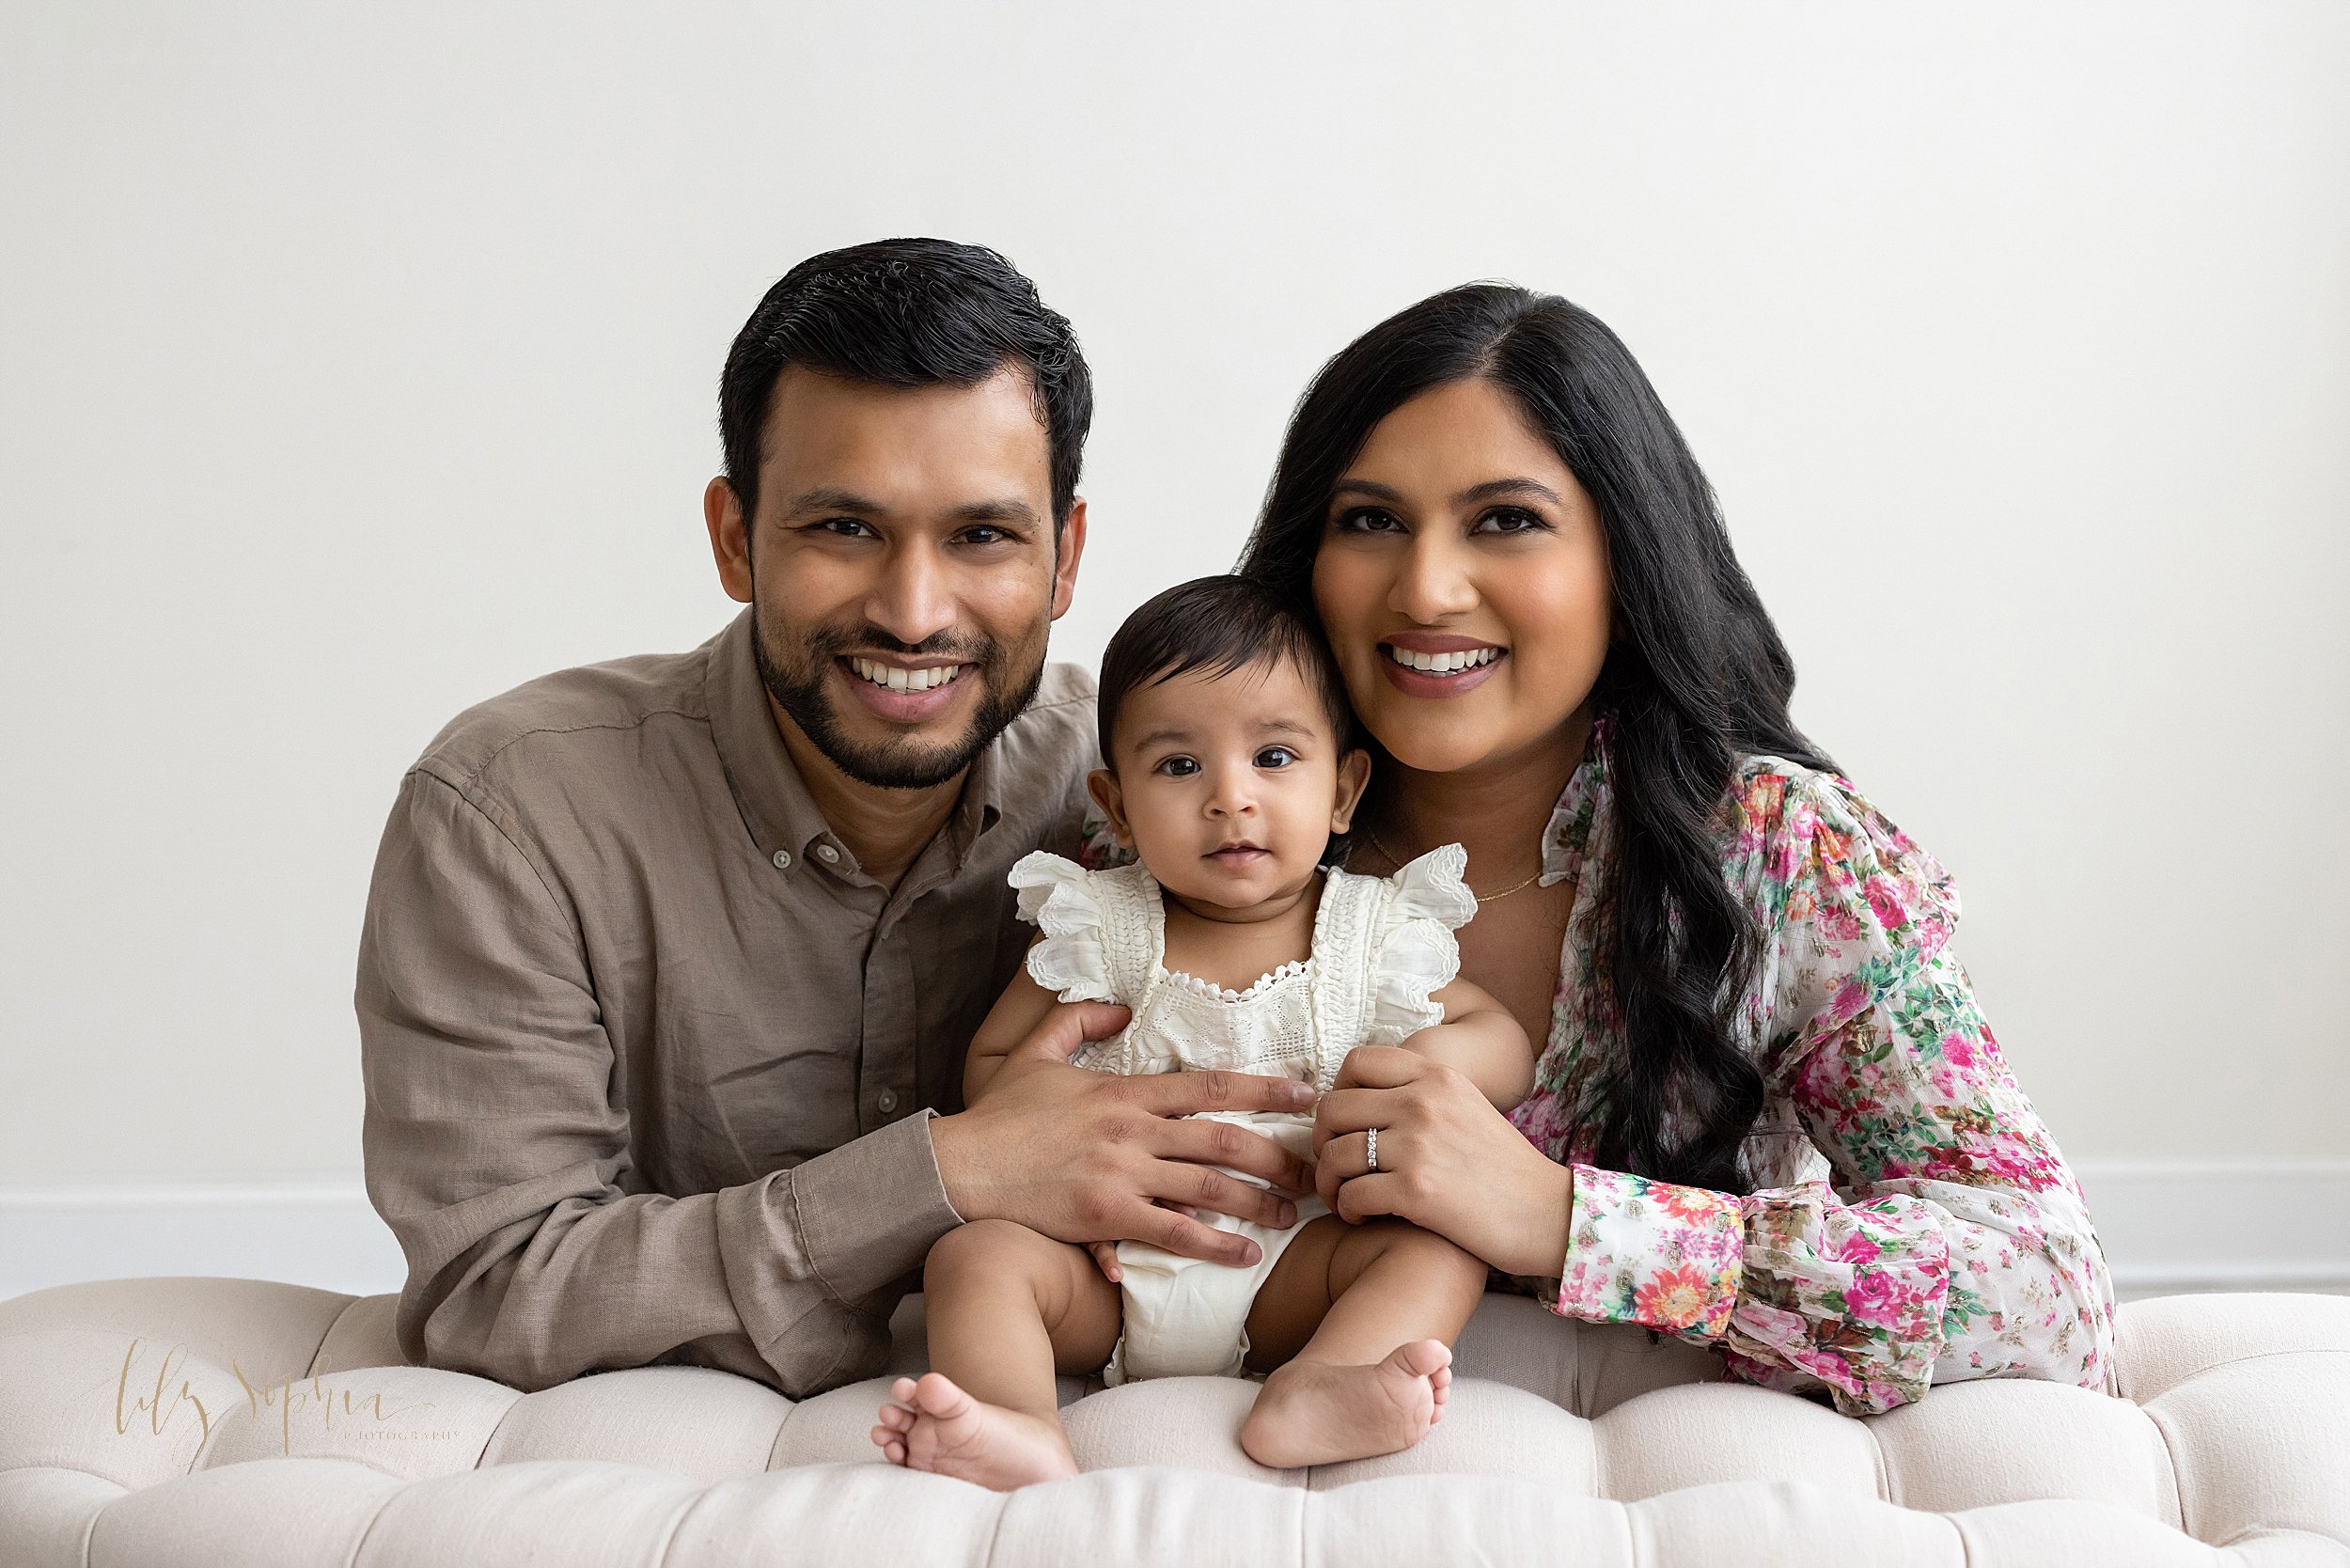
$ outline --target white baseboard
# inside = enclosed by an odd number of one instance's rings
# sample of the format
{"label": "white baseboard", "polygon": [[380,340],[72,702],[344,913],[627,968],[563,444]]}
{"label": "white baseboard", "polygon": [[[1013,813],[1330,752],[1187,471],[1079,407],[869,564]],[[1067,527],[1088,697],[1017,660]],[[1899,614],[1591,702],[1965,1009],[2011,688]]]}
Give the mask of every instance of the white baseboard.
{"label": "white baseboard", "polygon": [[402,1252],[357,1183],[308,1184],[257,1184],[174,1187],[138,1185],[0,1189],[0,1299],[56,1284],[111,1278],[194,1275],[274,1279],[362,1295],[399,1291],[406,1275]]}
{"label": "white baseboard", "polygon": [[[110,1186],[0,1189],[0,1299],[59,1283],[133,1276],[216,1275],[277,1279],[357,1294],[398,1291],[405,1275],[402,1254],[357,1183],[296,1185],[255,1184],[195,1187]],[[2350,1288],[2350,1160],[2173,1161],[2085,1159],[2075,1163],[2118,1287],[2140,1295],[2173,1290]]]}
{"label": "white baseboard", "polygon": [[2235,1160],[2083,1160],[2073,1162],[2117,1285],[2141,1294],[2171,1289],[2284,1290],[2350,1286],[2350,1159]]}

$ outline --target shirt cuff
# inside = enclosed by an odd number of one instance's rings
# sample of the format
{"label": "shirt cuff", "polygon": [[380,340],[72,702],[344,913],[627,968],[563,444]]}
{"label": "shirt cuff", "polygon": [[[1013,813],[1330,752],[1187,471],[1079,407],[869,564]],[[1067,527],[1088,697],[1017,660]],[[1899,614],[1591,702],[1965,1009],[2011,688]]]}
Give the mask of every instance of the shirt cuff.
{"label": "shirt cuff", "polygon": [[809,1260],[819,1278],[843,1300],[864,1295],[921,1266],[932,1245],[964,1221],[948,1200],[937,1165],[929,1125],[935,1111],[926,1108],[795,1168],[791,1200]]}
{"label": "shirt cuff", "polygon": [[774,1270],[778,1285],[792,1274],[813,1280],[829,1296],[847,1303],[867,1296],[921,1266],[930,1246],[964,1221],[949,1203],[937,1168],[928,1124],[934,1112],[927,1108],[781,1172],[721,1194],[718,1224],[731,1271],[750,1261],[754,1273]]}
{"label": "shirt cuff", "polygon": [[1559,1294],[1554,1312],[1587,1321],[1633,1323],[1701,1344],[1722,1339],[1737,1301],[1743,1273],[1744,1207],[1739,1196],[1576,1164],[1572,1167],[1574,1206]]}

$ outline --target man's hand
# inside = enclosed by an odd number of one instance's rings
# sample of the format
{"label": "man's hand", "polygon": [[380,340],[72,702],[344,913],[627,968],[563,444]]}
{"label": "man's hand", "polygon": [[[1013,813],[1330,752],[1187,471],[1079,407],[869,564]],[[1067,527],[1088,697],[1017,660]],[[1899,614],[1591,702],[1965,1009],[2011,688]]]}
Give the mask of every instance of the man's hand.
{"label": "man's hand", "polygon": [[1257,1176],[1293,1195],[1312,1190],[1308,1166],[1271,1138],[1226,1121],[1176,1120],[1204,1110],[1310,1110],[1316,1094],[1310,1084],[1228,1072],[1191,1072],[1126,1078],[1071,1066],[1068,1059],[1085,1042],[1111,1037],[1128,1020],[1126,1009],[1091,1002],[1059,1005],[1007,1056],[967,1110],[931,1122],[935,1155],[949,1201],[965,1219],[1006,1217],[1060,1240],[1083,1244],[1132,1238],[1190,1259],[1238,1265],[1254,1264],[1261,1252],[1254,1242],[1199,1222],[1182,1209],[1205,1210],[1279,1228],[1294,1223],[1295,1206],[1286,1198],[1213,1168],[1218,1165]]}

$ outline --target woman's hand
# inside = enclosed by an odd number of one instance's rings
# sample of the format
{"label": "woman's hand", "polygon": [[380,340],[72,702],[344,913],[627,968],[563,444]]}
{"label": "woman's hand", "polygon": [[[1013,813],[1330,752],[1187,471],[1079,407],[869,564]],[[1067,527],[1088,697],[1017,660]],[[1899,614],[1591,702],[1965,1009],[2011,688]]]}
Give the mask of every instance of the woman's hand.
{"label": "woman's hand", "polygon": [[[1363,1046],[1349,1053],[1331,1090],[1319,1101],[1314,1133],[1317,1191],[1335,1212],[1351,1223],[1373,1215],[1393,1215],[1445,1236],[1507,1274],[1549,1278],[1562,1270],[1572,1204],[1572,1174],[1529,1143],[1465,1074],[1402,1048]],[[1369,1168],[1367,1131],[1377,1128],[1378,1170]]]}

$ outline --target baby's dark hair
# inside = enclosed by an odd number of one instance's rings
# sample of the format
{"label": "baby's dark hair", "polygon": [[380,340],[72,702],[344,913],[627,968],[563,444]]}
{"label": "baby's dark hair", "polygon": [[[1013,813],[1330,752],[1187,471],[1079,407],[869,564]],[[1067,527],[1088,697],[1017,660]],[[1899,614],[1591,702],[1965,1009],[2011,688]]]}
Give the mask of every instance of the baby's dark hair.
{"label": "baby's dark hair", "polygon": [[1320,632],[1281,595],[1253,579],[1229,574],[1198,578],[1158,593],[1131,614],[1110,641],[1104,654],[1099,682],[1098,733],[1104,765],[1115,767],[1111,740],[1122,700],[1138,688],[1199,670],[1217,678],[1266,659],[1292,661],[1318,693],[1340,749],[1353,746],[1354,716],[1339,669]]}

